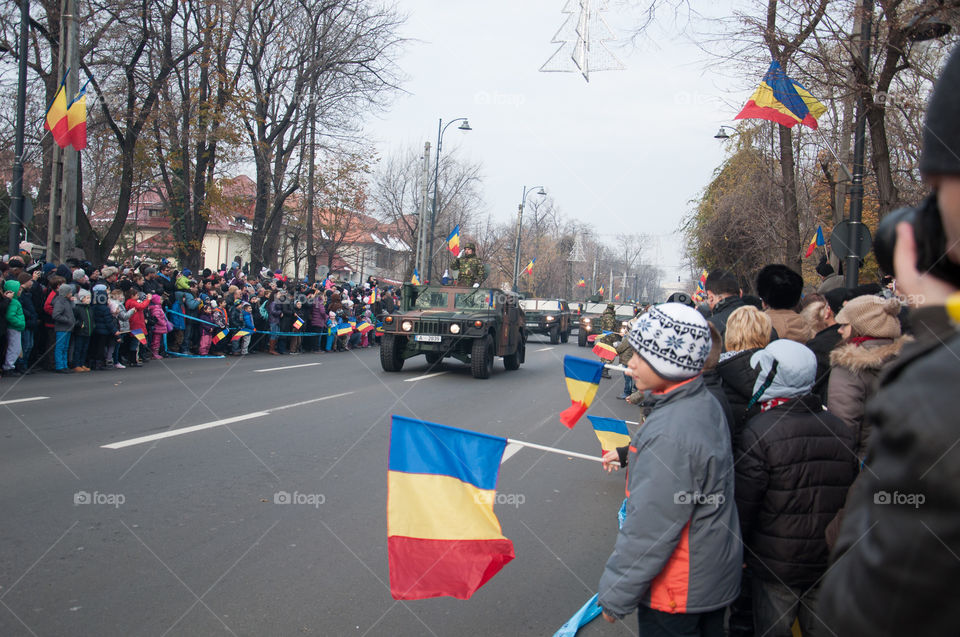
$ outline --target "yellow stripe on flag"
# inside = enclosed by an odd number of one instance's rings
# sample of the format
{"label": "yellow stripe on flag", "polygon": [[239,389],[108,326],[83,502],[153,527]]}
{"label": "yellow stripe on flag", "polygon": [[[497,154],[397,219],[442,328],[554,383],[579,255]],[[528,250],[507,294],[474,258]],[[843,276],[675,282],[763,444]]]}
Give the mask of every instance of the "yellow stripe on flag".
{"label": "yellow stripe on flag", "polygon": [[586,405],[590,405],[597,392],[600,385],[569,378],[565,378],[571,401],[580,402]]}
{"label": "yellow stripe on flag", "polygon": [[443,540],[477,540],[504,539],[499,522],[493,511],[493,502],[495,491],[481,489],[450,476],[388,471],[388,535]]}

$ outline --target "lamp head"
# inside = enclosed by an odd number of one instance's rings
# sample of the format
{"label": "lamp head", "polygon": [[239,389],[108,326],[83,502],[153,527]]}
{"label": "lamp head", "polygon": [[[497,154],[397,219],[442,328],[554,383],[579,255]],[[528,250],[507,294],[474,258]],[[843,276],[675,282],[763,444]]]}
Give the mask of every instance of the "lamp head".
{"label": "lamp head", "polygon": [[716,139],[724,140],[729,139],[730,136],[725,132],[724,127],[721,126],[717,133],[714,136],[715,140]]}
{"label": "lamp head", "polygon": [[467,131],[471,131],[472,129],[467,119],[464,119],[463,123],[457,128],[460,130]]}
{"label": "lamp head", "polygon": [[539,196],[544,196],[547,194],[543,187],[540,187],[536,194]]}

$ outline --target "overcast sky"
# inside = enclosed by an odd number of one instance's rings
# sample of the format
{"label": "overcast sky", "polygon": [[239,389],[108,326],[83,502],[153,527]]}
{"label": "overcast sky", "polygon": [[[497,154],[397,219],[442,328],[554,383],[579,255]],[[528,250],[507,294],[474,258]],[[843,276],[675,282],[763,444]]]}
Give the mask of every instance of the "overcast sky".
{"label": "overcast sky", "polygon": [[543,73],[538,70],[559,46],[550,42],[567,17],[560,12],[567,0],[489,0],[481,3],[458,0],[399,0],[397,8],[410,14],[401,34],[411,40],[399,62],[409,79],[387,113],[368,121],[367,132],[376,140],[381,157],[403,147],[435,145],[438,121],[467,116],[474,131],[462,132],[451,126],[444,135],[444,152],[456,146],[465,157],[483,164],[484,195],[488,212],[498,221],[514,220],[524,186],[544,185],[564,214],[590,223],[611,243],[618,232],[645,233],[656,237],[645,260],[656,261],[666,270],[665,284],[675,280],[682,257],[678,225],[723,158],[722,144],[713,138],[720,124],[729,124],[751,90],[706,70],[707,56],[670,26],[657,27],[650,38],[630,45],[623,40],[638,18],[615,8],[604,15],[621,40],[611,47],[627,68],[621,71],[591,73],[589,84],[577,73]]}

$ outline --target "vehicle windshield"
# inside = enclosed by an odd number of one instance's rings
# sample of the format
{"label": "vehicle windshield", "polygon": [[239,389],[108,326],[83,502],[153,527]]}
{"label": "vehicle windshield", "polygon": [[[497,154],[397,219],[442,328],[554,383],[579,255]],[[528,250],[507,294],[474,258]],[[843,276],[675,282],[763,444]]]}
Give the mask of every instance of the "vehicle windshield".
{"label": "vehicle windshield", "polygon": [[414,303],[413,309],[422,310],[440,308],[446,308],[448,305],[448,293],[446,292],[431,288],[425,288],[420,291]]}
{"label": "vehicle windshield", "polygon": [[606,307],[606,303],[586,303],[584,308],[583,313],[588,314],[601,314]]}
{"label": "vehicle windshield", "polygon": [[496,300],[493,290],[478,288],[472,292],[466,293],[456,293],[454,299],[454,306],[458,309],[483,309],[494,308],[496,305]]}
{"label": "vehicle windshield", "polygon": [[560,312],[560,306],[559,301],[555,300],[531,299],[524,299],[519,302],[525,311],[547,311]]}
{"label": "vehicle windshield", "polygon": [[623,305],[619,305],[615,307],[615,316],[621,317],[632,318],[634,315],[634,309],[633,305],[625,304]]}

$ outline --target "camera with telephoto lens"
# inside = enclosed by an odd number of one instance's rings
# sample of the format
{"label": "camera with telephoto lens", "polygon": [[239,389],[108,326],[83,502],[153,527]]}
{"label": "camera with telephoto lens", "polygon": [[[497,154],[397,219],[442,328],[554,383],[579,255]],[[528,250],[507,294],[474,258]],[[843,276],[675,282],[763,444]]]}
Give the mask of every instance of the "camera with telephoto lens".
{"label": "camera with telephoto lens", "polygon": [[916,268],[922,273],[928,273],[946,282],[960,286],[960,266],[952,261],[947,255],[946,239],[936,194],[932,193],[917,207],[902,207],[892,212],[883,218],[877,228],[874,249],[878,264],[883,272],[894,275],[893,258],[897,239],[896,228],[899,223],[908,222],[913,228],[917,254]]}

